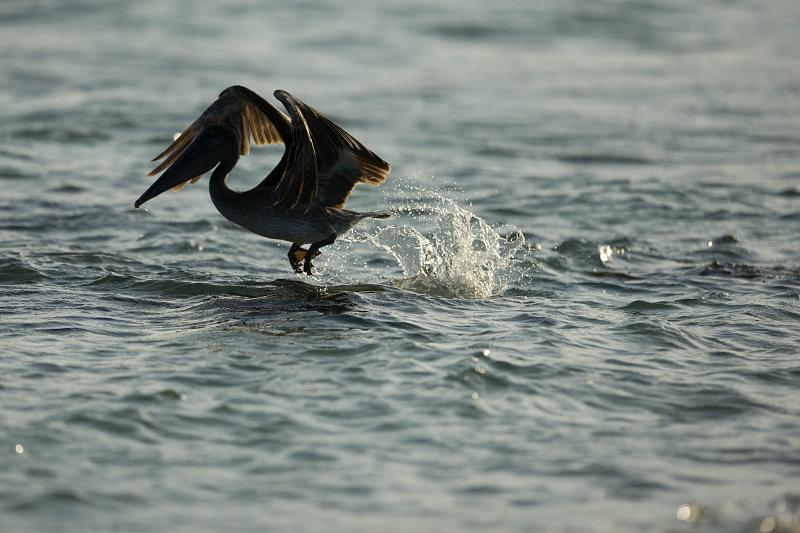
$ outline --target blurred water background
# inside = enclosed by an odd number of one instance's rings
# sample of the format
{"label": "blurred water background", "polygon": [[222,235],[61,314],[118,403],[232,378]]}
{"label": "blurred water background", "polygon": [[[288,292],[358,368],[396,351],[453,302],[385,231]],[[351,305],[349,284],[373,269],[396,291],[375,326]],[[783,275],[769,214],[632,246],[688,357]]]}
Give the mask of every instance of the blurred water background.
{"label": "blurred water background", "polygon": [[[800,4],[795,0],[613,0],[336,2],[3,0],[0,14],[0,531],[620,531],[783,532],[800,530],[800,400],[800,252]],[[277,88],[288,90],[327,114],[393,165],[392,177],[381,188],[357,188],[349,207],[394,210],[391,220],[369,221],[322,253],[315,278],[291,273],[284,244],[262,239],[222,219],[209,200],[204,181],[135,210],[131,204],[149,183],[150,160],[228,85],[243,84],[268,97]],[[229,181],[234,188],[252,187],[272,168],[282,151],[272,146],[241,160]]]}

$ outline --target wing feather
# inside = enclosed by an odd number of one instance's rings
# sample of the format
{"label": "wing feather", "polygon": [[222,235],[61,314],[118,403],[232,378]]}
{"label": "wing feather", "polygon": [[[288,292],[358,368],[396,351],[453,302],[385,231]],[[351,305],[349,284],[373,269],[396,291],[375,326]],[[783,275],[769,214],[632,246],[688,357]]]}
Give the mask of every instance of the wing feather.
{"label": "wing feather", "polygon": [[156,161],[164,156],[166,158],[147,175],[153,176],[160,173],[179,157],[185,150],[195,139],[197,135],[197,129],[193,123],[176,139],[170,145],[166,150],[154,158],[152,161]]}
{"label": "wing feather", "polygon": [[[378,185],[386,180],[390,171],[390,165],[329,119],[310,106],[284,91],[275,91],[275,96],[285,105],[289,118],[246,87],[232,86],[221,93],[218,98],[163,151],[152,160],[157,161],[163,159],[149,174],[156,175],[169,168],[185,154],[197,139],[216,128],[222,128],[230,134],[241,156],[248,154],[252,144],[258,146],[283,142],[286,146],[284,158],[266,180],[272,190],[273,206],[307,209],[313,204],[342,208],[354,187],[360,183]],[[186,179],[173,187],[179,188],[188,182],[195,183],[203,176],[187,174]]]}
{"label": "wing feather", "polygon": [[[176,161],[199,136],[202,132],[213,126],[220,126],[230,131],[238,143],[240,155],[246,155],[250,152],[251,142],[257,146],[268,144],[285,143],[284,135],[289,131],[289,118],[272,106],[255,93],[241,86],[233,86],[224,90],[215,101],[164,150],[153,159],[154,162],[164,158],[149,174],[151,176],[159,174]],[[195,183],[203,175],[186,180]]]}
{"label": "wing feather", "polygon": [[286,169],[276,189],[281,192],[277,203],[290,207],[298,206],[308,208],[312,201],[325,206],[342,207],[355,186],[360,183],[378,185],[386,180],[390,172],[390,165],[341,128],[315,109],[284,91],[275,91],[275,95],[285,106],[292,120],[292,147],[287,146],[287,155],[296,154],[287,161]]}
{"label": "wing feather", "polygon": [[274,199],[273,206],[308,209],[316,194],[317,188],[317,164],[314,143],[302,113],[292,100],[285,100],[284,104],[291,118],[291,142],[287,144],[282,174],[274,190]]}

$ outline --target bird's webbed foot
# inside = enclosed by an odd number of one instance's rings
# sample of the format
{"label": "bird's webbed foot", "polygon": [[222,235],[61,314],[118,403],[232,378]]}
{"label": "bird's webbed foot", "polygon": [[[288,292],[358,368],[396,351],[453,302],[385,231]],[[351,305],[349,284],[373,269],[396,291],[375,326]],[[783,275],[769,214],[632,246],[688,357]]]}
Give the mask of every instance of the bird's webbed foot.
{"label": "bird's webbed foot", "polygon": [[[292,269],[297,273],[302,273],[304,269],[303,261],[310,262],[308,256],[308,250],[302,248],[300,244],[296,243],[293,243],[289,251],[288,256]],[[319,256],[321,252],[318,249],[311,259]]]}
{"label": "bird's webbed foot", "polygon": [[305,255],[303,270],[308,276],[313,275],[312,270],[313,266],[311,260],[320,254],[319,248],[330,244],[334,242],[337,236],[335,233],[323,240],[313,243],[312,243]]}

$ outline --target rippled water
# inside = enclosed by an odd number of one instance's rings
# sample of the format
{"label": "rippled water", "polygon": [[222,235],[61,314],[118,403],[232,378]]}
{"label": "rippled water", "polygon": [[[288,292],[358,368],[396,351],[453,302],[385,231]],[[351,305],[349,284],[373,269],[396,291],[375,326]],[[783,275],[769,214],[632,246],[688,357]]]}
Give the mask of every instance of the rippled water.
{"label": "rippled water", "polygon": [[[800,5],[793,0],[462,2],[207,2],[5,1],[0,6],[0,416],[0,531],[594,531],[797,532],[799,526],[800,232]],[[284,243],[269,242],[228,223],[213,209],[203,183],[156,199],[137,212],[131,203],[148,186],[149,161],[225,87],[238,82],[266,95],[286,88],[334,118],[394,166],[384,187],[357,189],[349,205],[356,209],[392,209],[393,219],[367,222],[323,252],[314,278],[291,273]],[[256,183],[280,157],[273,147],[241,160],[230,181],[241,189]]]}

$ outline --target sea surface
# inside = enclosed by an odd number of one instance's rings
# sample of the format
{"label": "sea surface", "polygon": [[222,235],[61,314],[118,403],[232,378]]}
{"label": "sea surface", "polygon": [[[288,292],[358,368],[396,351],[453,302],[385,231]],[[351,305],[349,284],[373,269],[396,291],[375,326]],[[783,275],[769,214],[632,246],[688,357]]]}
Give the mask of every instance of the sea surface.
{"label": "sea surface", "polygon": [[[138,531],[545,532],[800,532],[800,4],[797,0],[397,1],[2,1],[0,18],[0,532]],[[133,202],[150,184],[151,160],[227,86],[240,83],[271,99],[273,89],[286,89],[324,112],[394,166],[384,186],[357,188],[348,207],[394,212],[389,220],[369,220],[322,251],[313,278],[291,272],[286,244],[263,239],[226,221],[209,202],[206,180],[133,209]],[[242,159],[228,180],[233,188],[251,188],[275,165],[283,149],[273,145]]]}

